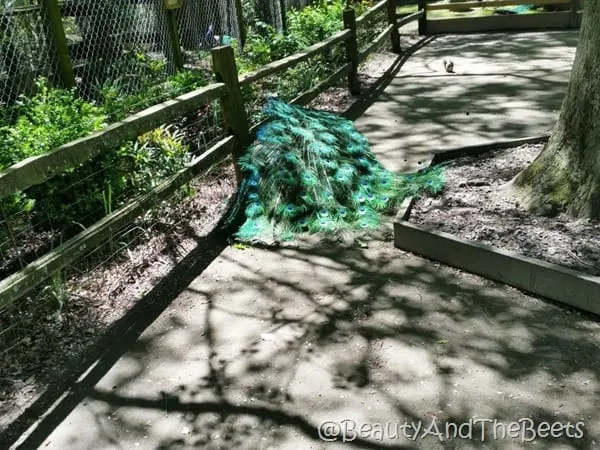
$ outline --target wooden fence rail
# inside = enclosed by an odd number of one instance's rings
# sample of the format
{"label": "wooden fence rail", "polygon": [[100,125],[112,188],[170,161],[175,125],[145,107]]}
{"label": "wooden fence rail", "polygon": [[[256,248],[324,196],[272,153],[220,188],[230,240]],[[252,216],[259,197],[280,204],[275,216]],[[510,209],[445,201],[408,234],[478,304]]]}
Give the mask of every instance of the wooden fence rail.
{"label": "wooden fence rail", "polygon": [[323,41],[313,45],[298,53],[296,53],[280,60],[278,60],[263,66],[255,71],[241,75],[238,82],[242,85],[250,84],[266,77],[283,71],[313,57],[319,53],[327,50],[339,43],[348,40],[351,35],[350,30],[342,30]]}
{"label": "wooden fence rail", "polygon": [[[223,108],[224,124],[230,135],[178,172],[164,180],[160,185],[104,218],[58,247],[0,282],[0,311],[34,290],[57,271],[74,263],[105,240],[118,229],[130,222],[158,201],[164,199],[203,170],[231,155],[234,162],[250,143],[258,126],[249,127],[239,86],[255,82],[271,74],[279,73],[340,43],[346,46],[347,62],[321,83],[293,99],[292,103],[305,106],[321,92],[347,75],[350,90],[355,92],[358,86],[354,84],[359,62],[381,45],[391,34],[391,45],[394,50],[399,51],[398,27],[422,17],[418,13],[398,21],[389,3],[395,4],[395,0],[383,0],[356,20],[353,10],[348,8],[344,13],[346,28],[325,40],[289,57],[276,61],[248,74],[238,76],[235,59],[231,47],[218,47],[212,51],[214,72],[217,78],[217,82],[142,111],[90,135],[59,147],[51,152],[21,161],[0,173],[0,198],[4,197],[41,183],[71,168],[86,162],[105,151],[113,151],[122,144],[156,128],[193,112],[211,101],[220,99]],[[367,48],[359,54],[356,41],[357,25],[387,7],[388,26]]]}
{"label": "wooden fence rail", "polygon": [[225,92],[225,83],[216,83],[182,95],[144,110],[80,139],[65,144],[48,153],[28,158],[0,172],[0,198],[4,197],[32,186],[39,184],[72,167],[76,167],[98,155],[102,152],[114,150],[121,144],[133,139],[166,123],[172,122],[185,115],[193,112],[202,106],[219,97]]}
{"label": "wooden fence rail", "polygon": [[228,137],[217,144],[199,157],[195,159],[184,168],[168,178],[147,193],[120,209],[110,214],[66,242],[30,264],[20,271],[4,279],[0,284],[0,312],[4,311],[10,304],[28,294],[56,272],[73,263],[99,245],[106,241],[107,237],[132,221],[146,210],[166,198],[193,178],[201,171],[226,158],[234,145],[234,137]]}

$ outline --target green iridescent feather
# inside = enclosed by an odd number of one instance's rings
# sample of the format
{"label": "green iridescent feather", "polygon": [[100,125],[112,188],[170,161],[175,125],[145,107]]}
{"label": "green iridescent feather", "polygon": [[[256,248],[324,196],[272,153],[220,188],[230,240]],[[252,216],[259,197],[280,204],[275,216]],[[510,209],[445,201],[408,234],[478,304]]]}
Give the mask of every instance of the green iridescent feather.
{"label": "green iridescent feather", "polygon": [[425,191],[437,193],[444,189],[443,168],[436,168],[409,175],[396,175],[386,170],[371,152],[367,138],[358,132],[351,121],[334,114],[291,105],[271,98],[265,106],[266,123],[258,132],[256,141],[238,161],[243,177],[233,212],[242,210],[246,220],[234,235],[237,240],[248,243],[292,240],[299,233],[340,233],[354,230],[363,231],[376,229],[382,221],[382,214],[393,212],[404,198]]}

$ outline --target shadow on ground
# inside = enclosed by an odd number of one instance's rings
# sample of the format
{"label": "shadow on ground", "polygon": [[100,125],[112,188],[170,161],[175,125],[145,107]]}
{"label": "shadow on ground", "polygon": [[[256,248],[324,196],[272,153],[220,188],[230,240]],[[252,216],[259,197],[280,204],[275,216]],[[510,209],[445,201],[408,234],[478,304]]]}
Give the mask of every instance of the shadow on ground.
{"label": "shadow on ground", "polygon": [[[558,31],[560,32],[438,36],[434,44],[421,48],[406,63],[399,74],[357,122],[359,129],[369,137],[374,151],[390,170],[401,171],[413,170],[425,161],[432,151],[462,146],[548,134],[554,125],[566,90],[577,43],[577,31]],[[456,74],[446,74],[442,62],[445,57],[454,60]]]}
{"label": "shadow on ground", "polygon": [[[582,437],[537,438],[536,445],[545,449],[594,449],[600,442],[600,362],[597,357],[600,346],[600,328],[596,320],[527,296],[516,290],[450,269],[393,248],[390,227],[362,248],[355,245],[310,240],[295,248],[237,250],[229,246],[204,270],[202,250],[187,258],[180,275],[153,292],[153,306],[120,335],[124,345],[138,339],[126,352],[119,345],[105,354],[31,433],[19,443],[21,448],[68,449],[231,449],[410,448],[511,449],[531,446],[531,431],[501,439],[505,426],[488,424],[482,441],[480,424],[474,425],[472,439],[439,440],[439,436],[422,436],[434,423],[444,435],[446,422],[461,424],[473,419],[497,420],[504,423],[527,419],[536,423],[581,423]],[[350,442],[326,443],[319,438],[319,423],[344,420]],[[422,426],[416,436],[414,428],[398,429],[406,421]],[[407,112],[403,119],[417,125],[419,114]],[[407,83],[406,89],[422,92],[400,77],[391,83]],[[371,424],[360,434],[352,434],[360,424]],[[542,102],[542,94],[535,92],[530,102]],[[484,99],[478,98],[479,108],[488,107]]]}
{"label": "shadow on ground", "polygon": [[[21,415],[0,433],[0,447],[7,447],[21,434],[37,421],[54,403],[59,402],[58,408],[43,422],[42,433],[58,424],[82,398],[78,390],[72,388],[75,383],[91,365],[95,365],[95,374],[100,378],[102,369],[106,371],[125,351],[125,346],[134,341],[187,285],[226,247],[225,239],[212,233],[208,236],[196,236],[191,229],[187,234],[197,240],[197,248],[186,258],[151,292],[109,330],[94,347],[71,363],[57,383],[50,382],[49,388]],[[372,89],[363,92],[352,105],[345,115],[353,120],[368,108],[391,81],[411,54],[431,41],[433,38],[423,38],[412,47],[406,48],[404,53],[398,56],[394,63],[374,85]],[[42,384],[56,378],[55,374],[41,373],[39,378],[43,379]],[[28,445],[33,446],[32,442],[43,439],[37,430],[30,438]],[[98,378],[88,377],[85,382],[92,386]]]}
{"label": "shadow on ground", "polygon": [[[230,246],[183,292],[97,384],[82,381],[84,401],[41,445],[48,449],[142,448],[153,449],[223,448],[274,449],[337,448],[318,439],[320,422],[349,420],[346,425],[421,421],[422,427],[417,441],[387,436],[373,432],[355,435],[339,448],[519,448],[528,444],[517,438],[494,439],[489,423],[483,443],[476,423],[472,439],[441,441],[436,436],[420,437],[434,420],[443,434],[447,421],[460,424],[476,418],[510,422],[528,418],[534,422],[583,422],[581,438],[542,439],[542,448],[594,449],[600,440],[598,401],[600,392],[600,328],[595,321],[508,288],[416,257],[393,248],[390,233],[369,243],[369,248],[311,241],[298,248],[236,250]],[[495,432],[499,438],[504,430],[499,424]]]}

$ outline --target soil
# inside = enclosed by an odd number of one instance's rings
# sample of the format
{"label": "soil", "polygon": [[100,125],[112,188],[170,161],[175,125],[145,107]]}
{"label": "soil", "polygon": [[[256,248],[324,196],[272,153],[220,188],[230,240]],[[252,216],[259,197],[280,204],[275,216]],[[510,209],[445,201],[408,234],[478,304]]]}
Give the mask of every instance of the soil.
{"label": "soil", "polygon": [[445,175],[447,185],[438,197],[424,197],[416,201],[411,214],[411,222],[431,227],[467,239],[535,258],[600,277],[600,224],[586,219],[574,219],[563,214],[552,218],[531,215],[523,206],[508,195],[501,187],[532,162],[544,147],[542,143],[489,152],[481,156],[460,157],[448,163]]}
{"label": "soil", "polygon": [[[0,423],[0,442],[13,440],[27,425],[28,417],[17,420],[35,401],[69,375],[66,368],[79,359],[127,313],[182,260],[198,245],[198,238],[209,234],[223,215],[227,203],[235,191],[235,179],[232,166],[229,161],[191,182],[193,195],[159,208],[152,217],[140,217],[136,223],[137,237],[128,240],[126,248],[111,253],[110,257],[78,265],[71,274],[56,285],[21,302],[13,312],[0,314]],[[365,94],[397,60],[398,55],[383,51],[368,58],[360,69],[359,76]],[[345,111],[362,98],[349,95],[345,83],[341,83],[320,94],[309,106],[340,113]],[[406,49],[420,39],[417,35],[404,35],[402,43]],[[36,410],[44,406],[36,405]]]}

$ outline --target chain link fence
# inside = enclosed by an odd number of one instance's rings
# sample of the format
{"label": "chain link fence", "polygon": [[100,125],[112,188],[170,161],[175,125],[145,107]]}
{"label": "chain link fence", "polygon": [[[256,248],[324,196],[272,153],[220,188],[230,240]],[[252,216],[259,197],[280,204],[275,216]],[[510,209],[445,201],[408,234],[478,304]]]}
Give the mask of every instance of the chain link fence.
{"label": "chain link fence", "polygon": [[[164,5],[164,0],[76,0],[58,1],[59,25],[49,19],[45,4],[56,4],[55,0],[3,0],[0,9],[0,120],[5,123],[13,121],[19,113],[13,107],[21,96],[30,96],[34,93],[38,77],[48,78],[53,85],[70,87],[71,83],[64,79],[65,63],[74,75],[74,83],[83,98],[102,102],[108,98],[147,94],[150,86],[160,85],[177,72],[177,47],[181,50],[184,64],[202,68],[202,61],[208,60],[208,50],[217,45],[230,43],[241,38],[244,30],[259,21],[269,24],[279,31],[284,31],[287,12],[301,9],[316,1],[309,0],[185,0],[174,13],[179,43],[175,41],[169,27],[169,14]],[[64,33],[66,59],[61,60],[56,38]]]}

